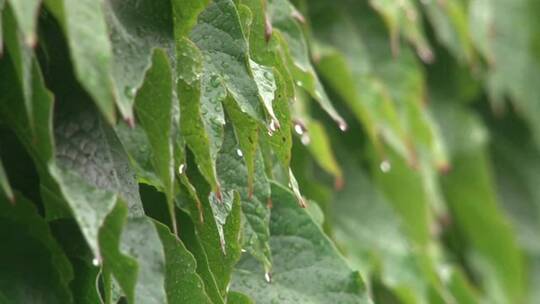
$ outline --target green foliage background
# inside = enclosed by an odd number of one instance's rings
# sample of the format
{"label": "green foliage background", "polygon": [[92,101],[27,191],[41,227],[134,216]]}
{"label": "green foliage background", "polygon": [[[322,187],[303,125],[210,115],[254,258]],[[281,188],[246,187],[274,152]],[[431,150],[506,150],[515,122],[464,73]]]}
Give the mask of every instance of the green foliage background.
{"label": "green foliage background", "polygon": [[179,303],[224,304],[271,303],[339,304],[360,303],[540,303],[540,2],[535,0],[133,0],[0,0],[0,303]]}

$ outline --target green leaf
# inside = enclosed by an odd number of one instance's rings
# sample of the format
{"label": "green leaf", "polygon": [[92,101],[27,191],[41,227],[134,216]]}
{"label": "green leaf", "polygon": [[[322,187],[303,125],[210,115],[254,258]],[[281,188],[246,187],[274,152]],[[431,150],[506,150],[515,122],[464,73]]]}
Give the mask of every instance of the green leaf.
{"label": "green leaf", "polygon": [[11,187],[3,165],[0,159],[0,189],[1,187],[4,194],[10,201],[14,201],[15,197],[13,193],[13,191]]}
{"label": "green leaf", "polygon": [[270,16],[272,24],[280,33],[279,40],[282,47],[284,48],[287,60],[287,64],[297,86],[304,88],[321,106],[339,126],[340,129],[344,130],[348,127],[344,120],[337,112],[331,103],[310,62],[307,43],[301,28],[297,20],[302,20],[304,19],[288,0],[272,0],[268,2],[268,13]]}
{"label": "green leaf", "polygon": [[[500,211],[494,189],[489,160],[485,151],[485,136],[483,141],[479,140],[464,148],[459,149],[453,148],[452,161],[453,166],[451,172],[442,179],[445,197],[453,216],[463,235],[471,244],[477,255],[468,257],[474,262],[475,269],[486,276],[485,286],[493,301],[510,302],[521,302],[524,298],[524,268],[523,257],[518,247],[517,241],[505,215]],[[443,135],[457,134],[462,141],[467,135],[475,139],[481,137],[483,127],[477,118],[457,107],[453,111],[467,119],[449,120],[443,127]],[[448,106],[442,108],[438,115],[449,111]],[[450,147],[461,142],[461,141],[451,141]]]}
{"label": "green leaf", "polygon": [[474,45],[484,57],[488,64],[485,85],[494,109],[499,112],[505,111],[504,97],[509,97],[521,115],[528,123],[535,137],[535,142],[540,145],[540,124],[536,118],[540,112],[539,104],[535,102],[540,96],[540,88],[534,84],[540,82],[540,53],[538,49],[538,18],[537,14],[539,7],[537,1],[521,0],[509,2],[500,0],[492,1],[475,0],[470,2],[469,22]]}
{"label": "green leaf", "polygon": [[0,196],[0,208],[1,212],[0,219],[0,238],[3,244],[3,248],[0,253],[2,263],[0,267],[0,291],[9,303],[24,303],[28,302],[51,303],[72,303],[73,299],[68,286],[73,276],[73,270],[66,256],[52,236],[47,224],[38,214],[33,204],[20,195],[17,195],[17,204],[12,204]]}
{"label": "green leaf", "polygon": [[270,242],[273,252],[274,267],[271,274],[266,274],[253,258],[245,255],[238,264],[233,278],[232,289],[247,294],[258,303],[320,303],[369,303],[363,283],[358,273],[351,271],[336,251],[331,243],[303,209],[299,208],[293,194],[277,184],[272,184],[272,199],[274,203],[271,220],[271,237]]}
{"label": "green leaf", "polygon": [[[240,254],[241,209],[239,195],[231,191],[222,193],[221,201],[218,200],[215,193],[209,191],[208,187],[201,178],[195,175],[194,183],[198,193],[187,190],[181,191],[177,199],[177,204],[189,213],[195,227],[195,231],[191,241],[191,248],[195,247],[198,252],[195,256],[198,261],[202,261],[207,267],[201,275],[204,281],[216,286],[220,297],[224,299],[233,268],[237,261]],[[199,220],[200,207],[204,216],[204,221]],[[217,297],[210,295],[213,300]]]}
{"label": "green leaf", "polygon": [[234,304],[253,304],[253,301],[247,296],[241,293],[232,291],[228,294],[227,303]]}
{"label": "green leaf", "polygon": [[[213,304],[221,304],[225,303],[222,295],[219,290],[215,277],[210,268],[208,257],[196,232],[194,223],[189,216],[180,212],[178,217],[180,220],[182,228],[181,233],[182,241],[186,246],[186,247],[193,255],[196,260],[197,272],[204,284],[204,288],[208,296]],[[187,198],[188,201],[194,198]],[[191,214],[191,211],[187,212]]]}
{"label": "green leaf", "polygon": [[90,109],[71,113],[66,113],[55,120],[56,154],[56,165],[50,165],[51,174],[57,181],[61,192],[70,206],[85,236],[97,259],[101,259],[97,236],[107,214],[113,209],[116,202],[116,192],[126,199],[132,212],[139,215],[143,214],[135,179],[131,172],[125,154],[118,140],[112,132],[96,114]]}
{"label": "green leaf", "polygon": [[116,102],[120,112],[130,125],[133,121],[133,106],[137,92],[143,84],[146,71],[151,67],[153,48],[163,48],[172,58],[174,53],[173,24],[172,7],[170,1],[157,1],[145,0],[143,1],[106,1],[104,7],[104,11],[112,49],[111,70],[109,78],[114,78],[114,93]]}
{"label": "green leaf", "polygon": [[[203,77],[203,99],[210,94],[215,94],[219,96],[214,97],[213,106],[221,109],[221,103],[225,95],[221,93],[211,93],[225,89],[236,101],[242,111],[248,114],[257,121],[265,122],[261,106],[262,100],[256,83],[252,76],[252,72],[248,64],[248,45],[241,27],[240,21],[235,4],[230,0],[217,0],[206,8],[199,16],[197,24],[191,32],[190,37],[200,50],[203,55],[205,75],[210,77],[209,82],[204,82],[205,77]],[[214,117],[218,122],[220,117]]]}
{"label": "green leaf", "polygon": [[[57,180],[62,194],[66,199],[87,241],[95,255],[96,262],[100,263],[102,255],[105,259],[105,268],[111,267],[112,272],[130,301],[134,303],[159,303],[165,302],[164,255],[160,240],[153,224],[144,215],[135,177],[129,166],[127,156],[111,128],[93,110],[83,107],[72,112],[61,113],[55,122],[56,148],[57,167],[50,166],[51,173]],[[105,220],[110,217],[115,228],[107,228],[104,233],[109,239],[104,241],[99,236],[103,227],[107,227]],[[117,204],[117,195],[127,202],[127,206]],[[125,261],[122,265],[117,260],[126,255]]]}
{"label": "green leaf", "polygon": [[438,40],[456,56],[460,61],[472,63],[475,55],[470,32],[470,25],[468,19],[467,3],[456,1],[446,2],[446,3],[430,1],[431,2],[421,2],[428,19],[432,25]]}
{"label": "green leaf", "polygon": [[147,134],[149,143],[152,150],[152,158],[155,170],[161,181],[163,186],[163,190],[166,196],[173,227],[176,232],[176,222],[174,208],[174,169],[173,146],[171,130],[172,126],[172,104],[173,100],[172,95],[173,90],[172,83],[172,73],[165,51],[157,49],[154,53],[152,67],[146,74],[144,83],[136,97],[136,103],[135,107],[137,116],[140,122]]}
{"label": "green leaf", "polygon": [[[203,82],[207,82],[209,78],[202,75],[203,70],[202,55],[195,45],[188,38],[183,38],[177,45],[178,63],[185,68],[178,70],[178,75],[177,89],[179,97],[180,107],[180,131],[187,145],[193,153],[195,157],[197,165],[202,174],[215,191],[219,193],[220,189],[215,166],[215,161],[222,142],[222,124],[224,124],[223,111],[218,99],[215,106],[212,105],[210,99],[202,97],[208,91],[203,91]],[[208,90],[211,94],[212,99],[219,97],[224,93],[218,89],[214,92]],[[212,81],[218,81],[214,74]]]}
{"label": "green leaf", "polygon": [[195,303],[208,304],[212,303],[206,293],[202,282],[196,271],[196,262],[193,256],[176,236],[170,232],[166,226],[158,222],[154,222],[164,247],[166,262],[166,286],[168,303]]}
{"label": "green leaf", "polygon": [[17,27],[20,29],[24,43],[29,47],[32,47],[36,44],[37,40],[35,32],[36,22],[37,24],[38,11],[40,7],[41,0],[7,0],[8,4],[11,8],[13,12],[15,18],[17,22]]}
{"label": "green leaf", "polygon": [[4,36],[3,31],[3,11],[5,7],[5,0],[0,0],[0,54],[3,54],[4,50],[3,49],[3,43],[4,45],[3,36]]}
{"label": "green leaf", "polygon": [[353,267],[361,272],[365,278],[376,277],[404,303],[427,303],[427,288],[430,280],[422,270],[420,257],[406,228],[408,224],[400,216],[389,197],[385,195],[380,186],[366,174],[365,169],[361,167],[360,159],[345,148],[340,150],[339,158],[343,165],[346,183],[341,191],[337,192],[331,206],[332,221],[334,229],[336,241]]}
{"label": "green leaf", "polygon": [[243,229],[243,249],[247,251],[263,263],[266,270],[271,269],[271,257],[270,248],[268,243],[270,231],[269,230],[270,210],[268,206],[268,201],[270,198],[270,186],[265,173],[262,156],[259,151],[253,154],[254,179],[252,187],[250,184],[249,177],[249,167],[244,164],[247,154],[240,150],[242,140],[239,138],[243,135],[237,132],[235,137],[233,130],[229,128],[226,132],[222,149],[220,152],[217,164],[219,178],[225,191],[238,191],[240,196],[242,211],[244,222]]}
{"label": "green leaf", "polygon": [[400,46],[399,37],[400,32],[413,44],[415,45],[419,57],[426,62],[430,63],[433,59],[433,54],[423,32],[422,19],[420,14],[416,6],[416,2],[411,0],[404,0],[400,2],[384,0],[374,0],[370,2],[371,6],[381,14],[390,32],[391,43],[394,54],[398,54]]}
{"label": "green leaf", "polygon": [[[3,16],[2,21],[3,21],[4,37],[6,48],[11,58],[22,89],[23,101],[25,106],[25,110],[30,127],[33,131],[35,125],[34,118],[34,112],[32,98],[32,73],[34,57],[32,47],[26,44],[24,35],[17,26],[15,12],[9,4],[2,12]],[[32,1],[15,1],[19,3],[29,3]],[[25,8],[31,10],[31,7]],[[17,9],[21,10],[22,6]]]}
{"label": "green leaf", "polygon": [[[45,0],[45,4],[62,26],[69,48],[71,58],[77,79],[91,96],[109,123],[115,122],[115,110],[114,105],[115,99],[119,107],[118,94],[114,90],[114,84],[110,73],[112,66],[113,51],[107,30],[107,25],[105,21],[105,9],[103,3],[90,0],[77,1],[63,0]],[[131,118],[131,113],[121,112],[126,119]]]}

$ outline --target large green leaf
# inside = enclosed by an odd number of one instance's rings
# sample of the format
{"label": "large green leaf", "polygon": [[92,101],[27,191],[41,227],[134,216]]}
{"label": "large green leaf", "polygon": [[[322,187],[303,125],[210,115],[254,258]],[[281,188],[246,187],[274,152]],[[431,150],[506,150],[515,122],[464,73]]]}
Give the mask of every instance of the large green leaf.
{"label": "large green leaf", "polygon": [[274,203],[271,220],[271,237],[270,242],[273,253],[273,268],[272,273],[265,273],[264,268],[258,265],[257,261],[248,256],[244,256],[239,263],[235,272],[231,288],[246,294],[251,297],[258,303],[327,303],[335,302],[340,303],[369,303],[366,297],[366,291],[359,274],[351,270],[319,228],[305,211],[299,207],[293,194],[284,188],[276,184],[272,184],[272,199]]}

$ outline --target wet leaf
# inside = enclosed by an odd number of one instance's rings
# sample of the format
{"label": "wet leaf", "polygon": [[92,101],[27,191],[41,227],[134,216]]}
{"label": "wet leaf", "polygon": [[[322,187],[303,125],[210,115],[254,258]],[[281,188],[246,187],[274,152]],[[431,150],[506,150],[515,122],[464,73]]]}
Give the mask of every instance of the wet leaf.
{"label": "wet leaf", "polygon": [[294,194],[277,184],[272,184],[272,198],[274,205],[272,210],[270,243],[273,250],[274,267],[271,273],[265,273],[264,269],[252,258],[245,256],[241,259],[234,274],[232,288],[246,294],[259,303],[271,303],[277,301],[284,303],[294,302],[311,303],[327,303],[331,302],[348,303],[369,303],[366,297],[365,288],[358,273],[351,271],[319,228],[305,211],[298,207]]}

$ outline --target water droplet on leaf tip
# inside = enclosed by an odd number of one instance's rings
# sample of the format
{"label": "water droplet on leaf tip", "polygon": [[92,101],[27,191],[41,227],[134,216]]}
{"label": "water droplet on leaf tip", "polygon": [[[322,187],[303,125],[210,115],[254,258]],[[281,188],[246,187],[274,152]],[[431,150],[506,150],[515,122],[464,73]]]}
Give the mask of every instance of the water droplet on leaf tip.
{"label": "water droplet on leaf tip", "polygon": [[241,149],[237,149],[236,152],[239,157],[243,157],[243,153]]}
{"label": "water droplet on leaf tip", "polygon": [[279,123],[274,119],[272,119],[269,126],[271,132],[275,132],[277,130],[278,126]]}
{"label": "water droplet on leaf tip", "polygon": [[96,266],[96,267],[100,265],[100,260],[96,257],[92,259],[92,265]]}
{"label": "water droplet on leaf tip", "polygon": [[271,273],[269,272],[265,272],[264,279],[265,277],[265,281],[268,283],[271,283],[272,279]]}
{"label": "water droplet on leaf tip", "polygon": [[294,128],[295,132],[299,135],[303,135],[304,133],[304,129],[301,125],[297,123],[297,124],[294,125]]}
{"label": "water droplet on leaf tip", "polygon": [[126,97],[130,98],[134,98],[135,97],[136,89],[136,88],[129,86],[125,86],[124,91],[124,95],[125,93]]}
{"label": "water droplet on leaf tip", "polygon": [[340,121],[338,127],[339,125],[339,129],[342,131],[346,131],[348,128],[348,126],[346,122],[344,121]]}
{"label": "water droplet on leaf tip", "polygon": [[390,171],[391,169],[391,163],[387,160],[383,160],[380,164],[379,166],[381,171],[384,173],[386,173]]}

